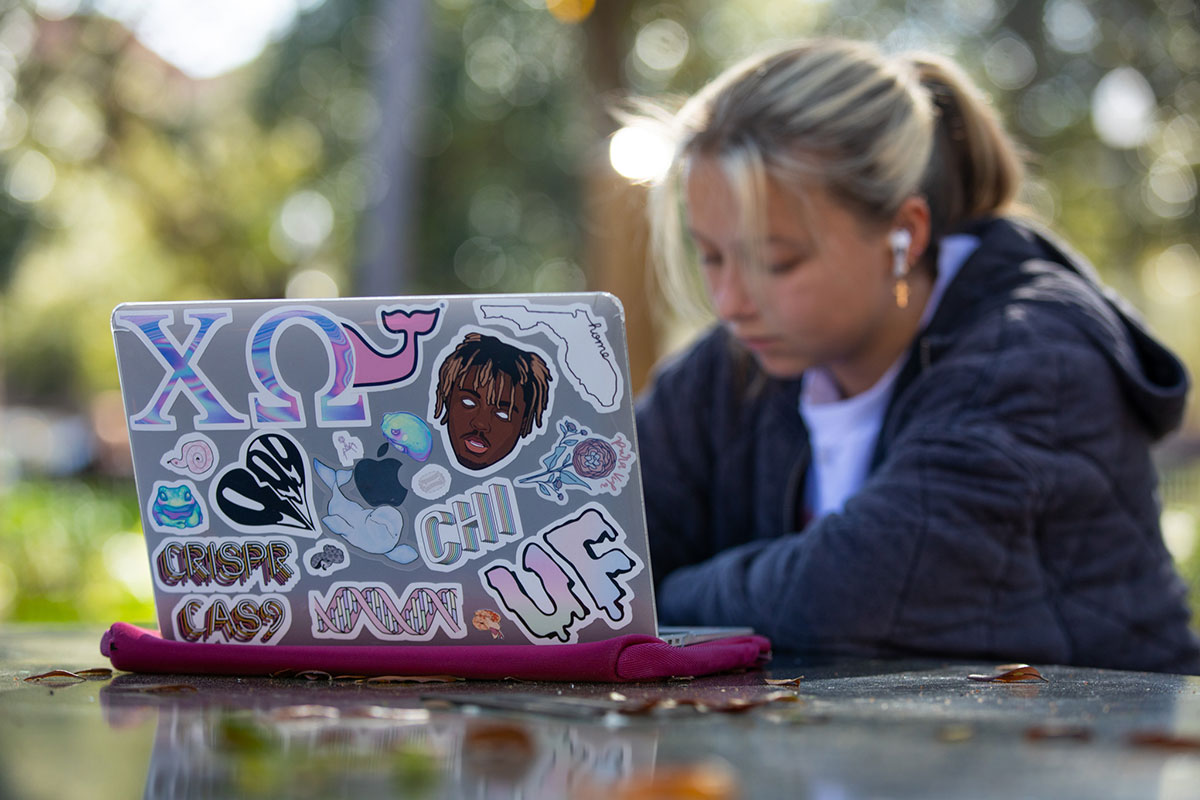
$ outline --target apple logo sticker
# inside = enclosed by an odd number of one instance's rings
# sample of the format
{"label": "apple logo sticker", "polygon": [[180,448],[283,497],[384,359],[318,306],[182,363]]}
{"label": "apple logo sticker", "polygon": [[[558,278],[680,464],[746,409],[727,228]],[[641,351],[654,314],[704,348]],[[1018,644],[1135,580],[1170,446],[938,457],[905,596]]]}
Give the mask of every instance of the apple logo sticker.
{"label": "apple logo sticker", "polygon": [[399,482],[399,470],[403,466],[401,460],[394,458],[383,458],[388,449],[388,444],[381,445],[377,453],[378,460],[366,459],[359,460],[353,467],[354,484],[363,500],[371,507],[402,505],[409,491]]}

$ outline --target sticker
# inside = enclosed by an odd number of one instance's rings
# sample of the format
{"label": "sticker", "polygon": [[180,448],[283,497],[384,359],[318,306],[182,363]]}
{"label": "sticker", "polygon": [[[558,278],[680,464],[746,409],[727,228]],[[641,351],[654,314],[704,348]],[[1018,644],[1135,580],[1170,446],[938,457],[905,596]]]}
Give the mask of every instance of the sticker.
{"label": "sticker", "polygon": [[519,538],[522,534],[511,482],[505,479],[495,479],[450,499],[442,505],[431,507],[422,512],[417,522],[416,537],[423,561],[430,568],[445,572],[457,569],[461,564],[504,546],[513,538]]}
{"label": "sticker", "polygon": [[480,571],[480,575],[485,589],[518,624],[527,637],[535,643],[576,643],[581,623],[591,615],[574,590],[575,582],[560,564],[554,560],[539,541],[529,540],[521,547],[516,563],[497,561]]}
{"label": "sticker", "polygon": [[503,323],[519,336],[541,331],[557,344],[559,361],[568,380],[584,400],[599,412],[612,411],[619,406],[623,393],[622,374],[606,335],[607,323],[603,318],[593,316],[593,309],[583,304],[568,306],[541,306],[524,303],[498,303],[480,302],[476,308],[481,322]]}
{"label": "sticker", "polygon": [[484,588],[530,640],[536,644],[577,642],[581,628],[600,620],[614,631],[624,627],[632,620],[628,604],[635,598],[629,582],[643,570],[643,564],[637,555],[625,546],[626,536],[597,503],[589,503],[579,514],[558,521],[522,545],[515,562],[497,560],[482,568],[479,573]]}
{"label": "sticker", "polygon": [[199,413],[194,418],[194,427],[210,429],[232,429],[249,427],[249,420],[230,406],[199,366],[198,361],[217,330],[232,322],[232,311],[227,308],[215,309],[190,309],[183,312],[184,319],[192,328],[189,338],[181,345],[165,326],[171,326],[174,321],[173,311],[118,310],[113,316],[113,324],[133,332],[149,349],[164,371],[164,377],[142,410],[129,417],[131,429],[176,430],[177,421],[170,411],[177,397],[183,393]]}
{"label": "sticker", "polygon": [[300,579],[296,552],[292,540],[250,537],[213,537],[209,538],[167,538],[158,545],[152,555],[153,572],[156,584],[166,592],[229,592],[259,589],[263,591],[290,591]]}
{"label": "sticker", "polygon": [[355,487],[368,506],[375,507],[384,505],[397,506],[401,505],[407,497],[408,490],[400,481],[400,471],[404,465],[400,460],[392,458],[383,458],[388,451],[388,445],[384,444],[379,447],[376,459],[361,459],[354,466],[352,470]]}
{"label": "sticker", "polygon": [[442,440],[449,460],[463,471],[483,475],[500,469],[516,457],[525,441],[544,430],[544,421],[549,415],[554,377],[544,353],[474,330],[462,329],[457,340],[443,351],[438,360],[438,380],[430,386],[430,418],[443,433]]}
{"label": "sticker", "polygon": [[500,639],[504,638],[500,625],[502,619],[499,613],[490,609],[480,609],[475,612],[472,619],[472,624],[475,629],[482,631],[490,631],[493,639]]}
{"label": "sticker", "polygon": [[631,619],[627,605],[634,596],[628,582],[643,570],[642,562],[634,552],[624,546],[627,537],[615,522],[608,519],[602,506],[593,503],[586,506],[576,517],[545,532],[544,539],[554,554],[576,574],[591,606],[604,613],[610,628],[616,630],[628,624]]}
{"label": "sticker", "polygon": [[380,428],[389,442],[401,452],[420,462],[427,461],[432,449],[432,433],[428,425],[417,415],[407,412],[394,412],[383,415]]}
{"label": "sticker", "polygon": [[401,641],[429,641],[440,631],[450,638],[464,638],[467,632],[462,615],[462,584],[411,583],[406,588],[401,601],[387,584],[348,582],[333,585],[327,594],[310,590],[309,595],[313,637],[323,639],[353,639],[365,630],[378,639]]}
{"label": "sticker", "polygon": [[148,507],[147,517],[154,531],[161,533],[177,533],[181,532],[200,533],[206,531],[209,526],[209,519],[202,497],[191,480],[181,480],[176,482],[156,481]]}
{"label": "sticker", "polygon": [[[416,560],[418,552],[411,545],[399,542],[404,529],[404,515],[398,508],[389,504],[366,508],[345,495],[342,487],[357,479],[361,468],[364,472],[371,471],[370,480],[385,483],[383,477],[375,478],[373,470],[388,471],[388,460],[398,466],[400,462],[394,459],[358,462],[354,470],[336,470],[314,458],[314,469],[318,480],[330,490],[331,494],[321,524],[327,531],[343,538],[351,545],[367,553],[384,555],[391,560],[405,565]],[[385,497],[402,502],[407,492],[399,483],[395,469],[391,469],[390,478],[395,484],[394,488],[373,486],[372,492],[392,492]],[[366,497],[360,483],[360,493]]]}
{"label": "sticker", "polygon": [[412,481],[412,491],[425,500],[438,500],[450,490],[451,476],[448,470],[438,464],[429,464],[418,471]]}
{"label": "sticker", "polygon": [[311,482],[308,475],[307,458],[301,446],[289,435],[281,431],[273,431],[245,440],[239,462],[225,468],[214,481],[211,488],[213,506],[235,530],[252,533],[276,532],[315,536],[320,532],[315,529]]}
{"label": "sticker", "polygon": [[328,576],[349,566],[350,558],[344,546],[338,543],[327,540],[322,540],[313,548],[305,552],[304,561],[306,568],[310,574],[321,576]]}
{"label": "sticker", "polygon": [[362,388],[375,387],[392,387],[402,385],[418,374],[421,349],[419,341],[424,336],[432,337],[439,325],[441,308],[417,309],[406,311],[401,308],[387,309],[380,306],[378,325],[381,333],[400,344],[392,351],[385,353],[375,347],[355,326],[348,322],[342,322],[352,344],[354,353],[354,386]]}
{"label": "sticker", "polygon": [[[284,331],[298,324],[315,334],[323,347],[329,368],[328,378],[314,397],[318,427],[370,424],[366,394],[354,387],[355,365],[354,346],[341,321],[323,309],[307,306],[291,306],[269,310],[255,322],[247,337],[247,363],[253,383],[259,389],[248,396],[255,426],[275,428],[305,428],[305,410],[299,396],[285,380],[279,365],[277,341]],[[303,366],[309,368],[316,356]]]}
{"label": "sticker", "polygon": [[189,475],[199,480],[207,479],[216,470],[218,459],[217,448],[213,441],[206,435],[198,433],[192,433],[181,436],[174,450],[164,455],[160,462],[163,466],[180,475]]}
{"label": "sticker", "polygon": [[186,596],[176,606],[172,615],[172,623],[176,640],[192,642],[275,644],[287,632],[291,623],[290,609],[285,599],[274,595],[257,596],[249,595]]}
{"label": "sticker", "polygon": [[343,467],[350,467],[357,460],[363,457],[365,452],[362,441],[345,430],[335,432],[332,436],[334,446],[340,462]]}
{"label": "sticker", "polygon": [[559,438],[553,450],[541,459],[544,470],[517,478],[517,485],[535,485],[540,495],[561,504],[566,504],[568,489],[579,489],[593,496],[605,493],[618,496],[628,481],[635,456],[632,446],[620,432],[612,440],[589,431],[570,418],[565,417],[558,422]]}

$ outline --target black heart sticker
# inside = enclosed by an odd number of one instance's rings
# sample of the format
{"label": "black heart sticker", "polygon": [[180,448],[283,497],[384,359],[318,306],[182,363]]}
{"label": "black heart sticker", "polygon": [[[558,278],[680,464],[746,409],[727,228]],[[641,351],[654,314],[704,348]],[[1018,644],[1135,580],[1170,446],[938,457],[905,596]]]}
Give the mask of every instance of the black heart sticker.
{"label": "black heart sticker", "polygon": [[308,474],[306,461],[298,446],[287,436],[277,433],[265,433],[255,438],[245,450],[242,464],[227,470],[219,478],[215,492],[215,500],[219,510],[233,522],[244,527],[284,527],[313,531],[313,515],[307,501]]}

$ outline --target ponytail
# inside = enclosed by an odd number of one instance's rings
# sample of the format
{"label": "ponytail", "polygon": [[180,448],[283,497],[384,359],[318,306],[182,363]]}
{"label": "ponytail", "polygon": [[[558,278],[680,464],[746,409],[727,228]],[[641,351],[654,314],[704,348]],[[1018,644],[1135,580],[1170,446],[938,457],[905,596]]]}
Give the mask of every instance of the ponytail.
{"label": "ponytail", "polygon": [[931,208],[932,233],[935,240],[977,218],[1001,214],[1012,209],[1023,181],[1023,163],[1015,145],[1005,131],[990,104],[958,66],[941,57],[920,52],[906,57],[923,88],[928,92],[935,111],[936,122],[933,133],[933,145],[921,190]]}

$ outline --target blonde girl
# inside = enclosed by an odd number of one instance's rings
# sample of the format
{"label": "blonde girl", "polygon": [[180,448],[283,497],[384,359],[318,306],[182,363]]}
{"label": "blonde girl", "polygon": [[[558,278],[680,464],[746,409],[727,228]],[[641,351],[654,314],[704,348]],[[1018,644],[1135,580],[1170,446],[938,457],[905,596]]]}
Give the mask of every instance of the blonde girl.
{"label": "blonde girl", "polygon": [[984,98],[955,64],[928,54],[887,57],[867,43],[818,38],[735,65],[690,100],[670,121],[677,146],[671,170],[652,192],[653,221],[665,283],[679,299],[699,283],[719,324],[662,369],[639,405],[638,429],[660,616],[667,623],[753,625],[785,650],[866,656],[916,654],[1200,673],[1200,649],[1188,626],[1185,591],[1161,539],[1150,445],[1180,424],[1188,385],[1186,371],[1077,255],[1013,214],[1022,178],[1021,158]]}

